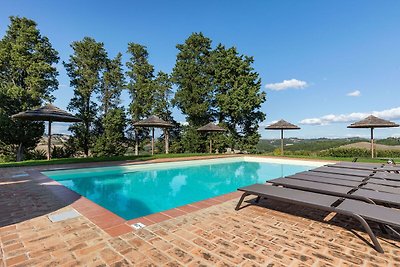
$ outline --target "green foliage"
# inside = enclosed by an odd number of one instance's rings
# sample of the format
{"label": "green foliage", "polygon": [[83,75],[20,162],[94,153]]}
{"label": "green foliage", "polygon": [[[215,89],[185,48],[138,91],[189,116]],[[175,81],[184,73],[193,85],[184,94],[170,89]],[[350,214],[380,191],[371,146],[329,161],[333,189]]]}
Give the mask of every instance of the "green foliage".
{"label": "green foliage", "polygon": [[213,86],[215,89],[215,108],[217,117],[219,121],[224,123],[235,141],[237,147],[242,150],[254,150],[259,140],[258,127],[259,123],[265,119],[265,115],[260,109],[262,104],[266,99],[265,93],[261,91],[261,80],[258,73],[253,70],[254,58],[243,55],[239,55],[235,47],[227,49],[220,43],[213,52]]}
{"label": "green foliage", "polygon": [[23,159],[24,152],[34,148],[39,141],[44,129],[43,123],[39,122],[15,121],[10,119],[10,116],[19,112],[38,107],[45,101],[49,101],[53,99],[52,92],[57,88],[58,84],[57,77],[58,73],[54,65],[59,60],[57,51],[53,49],[50,42],[47,37],[41,35],[35,22],[26,18],[10,17],[10,24],[4,36],[0,41],[0,133],[1,131],[0,141],[16,153],[18,161]]}
{"label": "green foliage", "polygon": [[133,121],[138,121],[151,114],[151,112],[153,105],[153,96],[154,84],[153,80],[154,76],[154,68],[148,61],[148,53],[146,47],[139,44],[129,43],[127,52],[131,55],[130,60],[126,64],[128,70],[126,73],[129,79],[128,85],[128,89],[132,99],[130,106],[130,113]]}
{"label": "green foliage", "polygon": [[208,146],[205,136],[203,136],[196,131],[196,127],[190,125],[188,126],[184,126],[182,129],[181,137],[179,143],[180,144],[173,144],[172,150],[173,152],[177,152],[179,151],[183,153],[194,152],[192,151],[200,152],[205,153],[203,152],[208,152],[207,148]]}
{"label": "green foliage", "polygon": [[118,106],[121,101],[120,97],[124,86],[124,77],[121,59],[122,55],[119,53],[114,60],[107,60],[106,69],[102,77],[102,85],[99,96],[101,103],[100,111],[103,111],[97,122],[97,131],[99,135],[95,141],[93,152],[94,156],[115,156],[122,155],[126,152],[125,138],[126,118],[124,109]]}
{"label": "green foliage", "polygon": [[41,149],[34,149],[36,150],[31,150],[26,153],[26,160],[42,160],[47,159],[47,152],[45,150]]}
{"label": "green foliage", "polygon": [[[223,144],[223,148],[228,146],[242,150],[254,151],[259,139],[258,124],[265,119],[265,115],[260,109],[262,104],[266,99],[265,93],[261,91],[261,81],[258,74],[254,70],[252,66],[254,61],[252,57],[240,55],[234,47],[227,49],[222,45],[218,45],[216,49],[212,50],[211,45],[211,40],[200,33],[193,33],[184,43],[177,45],[179,51],[172,75],[174,82],[178,88],[174,98],[174,102],[186,116],[187,120],[191,126],[198,127],[217,119],[221,125],[229,129],[229,133]],[[184,141],[183,144],[191,145],[185,149],[201,148],[201,144],[193,144],[197,139],[193,139],[192,144]]]}
{"label": "green foliage", "polygon": [[51,158],[69,158],[73,156],[74,156],[75,152],[74,150],[70,149],[70,147],[68,146],[53,146],[51,153]]}
{"label": "green foliage", "polygon": [[379,140],[376,141],[377,144],[388,145],[392,145],[392,146],[396,145],[400,145],[400,138],[390,137],[385,139]]}
{"label": "green foliage", "polygon": [[94,131],[93,124],[95,120],[97,111],[97,105],[92,99],[93,95],[100,91],[101,86],[105,84],[102,82],[101,75],[106,67],[107,61],[107,55],[103,43],[97,42],[92,38],[86,37],[81,41],[72,42],[71,46],[74,52],[70,57],[68,63],[64,63],[67,73],[70,78],[70,84],[74,89],[74,96],[71,100],[68,107],[69,110],[77,112],[76,116],[82,120],[82,122],[76,123],[70,127],[70,131],[74,134],[76,142],[79,148],[87,157],[89,154],[89,150],[93,144],[92,132]]}
{"label": "green foliage", "polygon": [[154,103],[152,107],[151,113],[157,116],[166,121],[173,121],[171,109],[172,105],[171,106],[172,87],[172,83],[169,75],[161,71],[157,75],[154,81],[153,102]]}
{"label": "green foliage", "polygon": [[318,153],[319,156],[338,157],[370,157],[371,153],[370,150],[361,148],[332,148],[330,149],[324,150]]}
{"label": "green foliage", "polygon": [[[179,44],[176,46],[179,51],[177,57],[175,66],[173,70],[172,77],[173,81],[176,85],[177,89],[174,100],[174,104],[186,115],[187,122],[194,127],[199,127],[213,120],[212,107],[213,96],[211,60],[211,40],[200,33],[194,33],[186,39],[184,44]],[[194,145],[199,147],[199,144]]]}
{"label": "green foliage", "polygon": [[[317,152],[331,148],[339,147],[345,145],[365,141],[365,139],[358,138],[354,138],[328,139],[326,138],[312,139],[285,138],[285,144],[291,144],[289,145],[285,145],[285,153],[291,151],[295,152],[298,151],[304,151]],[[276,148],[280,148],[280,139],[261,139],[257,145],[257,151],[263,153],[268,152],[272,152]]]}
{"label": "green foliage", "polygon": [[110,110],[109,110],[102,120],[102,124],[104,132],[97,139],[95,145],[93,149],[93,154],[98,157],[107,156],[113,156],[124,155],[126,149],[124,132],[126,125],[126,119],[125,114],[122,108],[115,108]]}
{"label": "green foliage", "polygon": [[101,84],[99,98],[101,104],[100,110],[106,115],[109,109],[117,108],[121,102],[120,96],[123,89],[125,85],[125,79],[122,67],[122,54],[118,53],[114,59],[108,60],[107,58],[105,71],[101,80]]}
{"label": "green foliage", "polygon": [[[133,43],[129,43],[127,52],[131,55],[130,59],[126,64],[128,70],[126,74],[129,80],[127,86],[132,100],[129,106],[129,111],[133,122],[141,120],[150,115],[153,108],[154,100],[154,68],[148,61],[148,53],[146,47],[142,45]],[[143,140],[147,136],[149,131],[146,129],[138,128],[134,130],[135,142],[135,155],[138,155],[139,145],[139,141]]]}

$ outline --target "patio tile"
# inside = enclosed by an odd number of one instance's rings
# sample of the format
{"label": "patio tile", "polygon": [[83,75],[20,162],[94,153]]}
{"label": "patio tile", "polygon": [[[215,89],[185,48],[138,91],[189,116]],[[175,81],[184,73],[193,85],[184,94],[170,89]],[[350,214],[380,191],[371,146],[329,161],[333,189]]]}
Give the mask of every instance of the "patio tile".
{"label": "patio tile", "polygon": [[169,209],[171,210],[163,211],[162,213],[172,218],[174,218],[182,215],[187,214],[187,213],[181,210],[177,209]]}
{"label": "patio tile", "polygon": [[165,214],[161,213],[154,213],[156,214],[152,214],[145,217],[146,219],[156,223],[161,222],[165,220],[171,219],[171,217]]}
{"label": "patio tile", "polygon": [[114,237],[131,232],[132,231],[133,231],[132,227],[129,226],[125,224],[121,224],[105,229],[105,233],[106,231],[110,236]]}
{"label": "patio tile", "polygon": [[[400,240],[381,233],[378,227],[373,226],[384,249],[386,254],[378,253],[358,237],[360,236],[369,241],[368,235],[360,229],[357,223],[337,215],[324,223],[325,214],[317,211],[265,200],[259,206],[250,206],[239,211],[233,210],[240,192],[228,194],[194,204],[181,207],[153,215],[126,221],[83,197],[63,202],[54,195],[60,193],[67,197],[74,196],[38,173],[39,167],[30,167],[29,171],[23,168],[6,172],[11,174],[25,171],[30,177],[13,178],[13,183],[5,182],[6,175],[0,173],[0,215],[0,266],[113,266],[267,266],[372,266],[397,266],[400,261]],[[50,213],[70,211],[74,207],[82,216],[52,224],[47,217]],[[147,226],[139,230],[131,229],[130,224],[140,221]],[[101,164],[87,164],[84,166],[101,166]],[[47,183],[36,187],[35,183]],[[16,197],[20,201],[9,201]],[[43,190],[49,187],[53,190]],[[13,196],[10,191],[18,195]]]}
{"label": "patio tile", "polygon": [[21,255],[6,259],[6,264],[7,266],[11,266],[22,263],[23,262],[27,260],[28,259],[26,255],[24,254],[25,255]]}

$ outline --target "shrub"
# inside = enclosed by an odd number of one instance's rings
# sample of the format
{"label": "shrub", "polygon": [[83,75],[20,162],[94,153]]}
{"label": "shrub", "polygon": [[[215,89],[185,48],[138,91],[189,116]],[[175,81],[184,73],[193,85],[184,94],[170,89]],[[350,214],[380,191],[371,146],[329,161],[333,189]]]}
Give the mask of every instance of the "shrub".
{"label": "shrub", "polygon": [[[365,157],[367,158],[371,156],[371,152],[369,149],[357,148],[333,148],[331,149],[323,150],[318,153],[318,156],[327,157]],[[378,157],[391,158],[395,158],[400,157],[400,150],[377,150],[376,152],[376,156]]]}
{"label": "shrub", "polygon": [[27,152],[25,156],[25,160],[40,160],[47,159],[47,152],[45,150],[41,149],[34,149],[36,150],[31,150]]}

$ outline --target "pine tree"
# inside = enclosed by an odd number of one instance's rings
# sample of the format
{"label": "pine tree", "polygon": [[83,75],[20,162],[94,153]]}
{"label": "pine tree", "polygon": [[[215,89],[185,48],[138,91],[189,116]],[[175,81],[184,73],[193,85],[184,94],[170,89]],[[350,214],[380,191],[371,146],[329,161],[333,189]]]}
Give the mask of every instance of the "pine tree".
{"label": "pine tree", "polygon": [[199,127],[213,120],[212,107],[213,93],[212,82],[211,49],[211,40],[200,33],[194,33],[186,39],[184,44],[178,44],[177,48],[179,51],[174,69],[173,68],[172,78],[177,87],[177,89],[174,100],[174,104],[186,115],[186,119],[189,124],[194,127]]}
{"label": "pine tree", "polygon": [[16,152],[16,157],[17,161],[22,160],[25,152],[36,147],[44,131],[44,124],[41,122],[32,122],[11,120],[10,116],[19,112],[38,107],[45,101],[51,101],[53,98],[52,93],[58,86],[58,82],[56,78],[58,74],[55,65],[59,59],[57,51],[53,49],[49,39],[41,34],[37,28],[37,24],[32,20],[26,18],[10,17],[10,24],[4,36],[0,41],[0,144],[8,149]]}
{"label": "pine tree", "polygon": [[[129,43],[127,52],[131,55],[130,59],[126,64],[128,70],[126,73],[129,79],[128,84],[128,89],[132,100],[129,107],[129,111],[133,122],[141,120],[150,115],[151,113],[154,101],[154,68],[148,61],[148,52],[145,46],[133,43]],[[147,134],[148,131],[144,129],[135,129],[135,155],[138,155],[139,149],[139,140],[144,138]]]}
{"label": "pine tree", "polygon": [[73,134],[79,148],[84,152],[85,156],[89,156],[89,151],[95,141],[95,137],[92,135],[93,131],[93,124],[95,121],[98,109],[97,105],[93,100],[94,95],[99,92],[102,84],[101,79],[103,71],[106,67],[107,59],[107,55],[103,43],[95,41],[93,38],[86,37],[81,41],[72,42],[73,55],[71,55],[68,63],[63,62],[70,80],[70,84],[74,89],[74,96],[71,100],[68,107],[69,110],[77,112],[77,117],[83,120],[82,121],[71,126],[70,130]]}
{"label": "pine tree", "polygon": [[93,151],[96,156],[113,156],[122,155],[126,152],[125,139],[126,117],[125,112],[123,107],[119,106],[121,102],[121,93],[124,88],[124,76],[122,68],[122,54],[120,53],[113,59],[107,60],[106,69],[102,77],[102,84],[100,90],[99,99],[101,104],[100,109],[101,111],[98,124],[98,128],[99,136],[96,141]]}

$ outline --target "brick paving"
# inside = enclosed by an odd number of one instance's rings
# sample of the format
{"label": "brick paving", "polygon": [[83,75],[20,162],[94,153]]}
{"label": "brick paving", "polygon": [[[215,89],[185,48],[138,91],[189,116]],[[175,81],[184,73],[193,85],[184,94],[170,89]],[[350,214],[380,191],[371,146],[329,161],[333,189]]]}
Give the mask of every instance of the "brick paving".
{"label": "brick paving", "polygon": [[164,212],[168,219],[157,222],[162,216],[153,216],[153,221],[143,229],[124,231],[100,227],[84,215],[64,221],[53,223],[47,218],[48,214],[77,208],[77,203],[87,200],[74,195],[64,198],[55,196],[60,192],[56,186],[30,176],[24,177],[10,178],[14,174],[26,171],[29,175],[32,168],[0,169],[0,266],[168,266],[400,266],[400,240],[382,233],[376,225],[372,225],[385,251],[385,255],[378,253],[363,240],[370,241],[368,235],[359,228],[355,222],[341,216],[330,216],[327,221],[326,213],[271,201],[262,201],[259,206],[251,205],[238,211],[233,210],[238,198],[224,202],[208,200],[207,205],[201,209],[188,205],[185,211]]}

